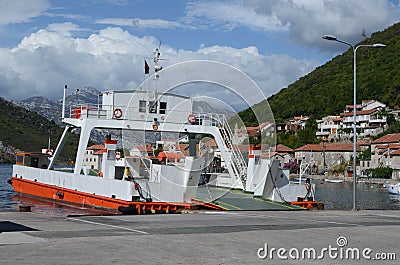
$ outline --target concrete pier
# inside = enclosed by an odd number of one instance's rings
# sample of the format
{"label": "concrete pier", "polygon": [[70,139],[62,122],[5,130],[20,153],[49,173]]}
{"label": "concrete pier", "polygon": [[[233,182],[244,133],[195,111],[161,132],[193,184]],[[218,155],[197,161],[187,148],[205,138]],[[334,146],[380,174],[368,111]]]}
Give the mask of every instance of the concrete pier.
{"label": "concrete pier", "polygon": [[[399,264],[400,256],[399,246],[400,242],[400,211],[325,211],[245,211],[223,212],[201,211],[184,214],[170,214],[131,216],[114,215],[110,216],[53,217],[31,212],[0,212],[0,264],[226,264]],[[390,260],[383,261],[377,259],[383,257]],[[359,253],[359,259],[354,255]]]}

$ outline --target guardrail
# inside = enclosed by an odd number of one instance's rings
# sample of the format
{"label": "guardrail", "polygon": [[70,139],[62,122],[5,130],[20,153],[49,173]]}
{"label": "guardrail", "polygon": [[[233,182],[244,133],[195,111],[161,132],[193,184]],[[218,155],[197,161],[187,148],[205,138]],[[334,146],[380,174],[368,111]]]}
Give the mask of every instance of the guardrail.
{"label": "guardrail", "polygon": [[155,116],[159,122],[163,122],[165,120],[170,119],[170,122],[174,122],[174,118],[179,118],[179,122],[184,121],[193,125],[216,126],[224,126],[226,121],[224,114],[208,113],[203,113],[187,111],[182,111],[174,109],[163,109],[162,112],[150,113],[144,111],[140,108],[136,107],[132,107],[109,105],[87,104],[82,104],[78,105],[71,105],[68,118],[72,118],[76,119],[87,118],[110,119],[118,119],[127,120],[131,119],[136,120],[143,120],[154,121]]}

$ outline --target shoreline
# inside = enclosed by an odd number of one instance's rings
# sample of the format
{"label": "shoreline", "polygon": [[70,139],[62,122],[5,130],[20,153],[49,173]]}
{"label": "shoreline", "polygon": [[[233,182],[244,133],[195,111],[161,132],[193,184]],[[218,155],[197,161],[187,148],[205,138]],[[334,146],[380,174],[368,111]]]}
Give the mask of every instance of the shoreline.
{"label": "shoreline", "polygon": [[[303,175],[302,178],[307,179],[305,178],[309,178],[312,180],[318,180],[325,181],[326,179],[331,180],[342,180],[345,182],[353,182],[353,178],[351,177],[344,177],[343,175],[339,176],[329,175]],[[357,177],[357,183],[361,183],[376,184],[380,185],[389,184],[395,184],[400,182],[400,180],[389,179],[375,178],[364,178],[360,179],[360,177]],[[299,174],[293,174],[289,176],[291,180],[292,180],[299,177]]]}

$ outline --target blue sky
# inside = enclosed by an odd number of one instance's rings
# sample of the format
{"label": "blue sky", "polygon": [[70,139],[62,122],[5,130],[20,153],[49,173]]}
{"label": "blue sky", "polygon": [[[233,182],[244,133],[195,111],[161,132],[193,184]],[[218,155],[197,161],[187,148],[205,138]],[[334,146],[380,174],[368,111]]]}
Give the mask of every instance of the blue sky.
{"label": "blue sky", "polygon": [[60,98],[65,83],[74,88],[93,86],[100,90],[137,88],[143,80],[143,58],[150,56],[161,41],[162,56],[169,59],[165,64],[169,65],[194,59],[213,60],[231,65],[246,73],[256,82],[267,98],[348,48],[343,45],[323,40],[321,35],[330,34],[352,43],[361,42],[363,29],[367,35],[384,29],[400,20],[399,1],[377,0],[222,0],[191,1],[99,0],[78,1],[64,0],[1,0],[0,5],[0,91],[0,96],[12,100],[18,100],[33,96],[44,96],[54,99]]}

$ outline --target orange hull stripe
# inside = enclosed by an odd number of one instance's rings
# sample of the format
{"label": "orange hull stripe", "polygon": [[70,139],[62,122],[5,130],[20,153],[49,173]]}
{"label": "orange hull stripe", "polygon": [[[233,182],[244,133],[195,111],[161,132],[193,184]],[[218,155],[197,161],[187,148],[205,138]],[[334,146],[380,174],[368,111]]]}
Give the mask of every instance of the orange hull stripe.
{"label": "orange hull stripe", "polygon": [[110,198],[107,197],[78,191],[41,183],[29,180],[12,177],[12,184],[16,193],[21,193],[58,201],[67,202],[83,206],[98,207],[112,209],[118,209],[119,206],[130,207],[134,206],[138,209],[147,210],[176,210],[186,208],[191,208],[195,204],[187,203],[179,203],[157,202],[136,202]]}

